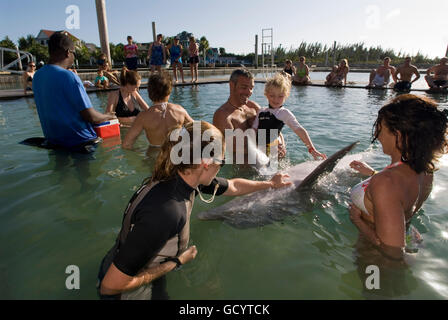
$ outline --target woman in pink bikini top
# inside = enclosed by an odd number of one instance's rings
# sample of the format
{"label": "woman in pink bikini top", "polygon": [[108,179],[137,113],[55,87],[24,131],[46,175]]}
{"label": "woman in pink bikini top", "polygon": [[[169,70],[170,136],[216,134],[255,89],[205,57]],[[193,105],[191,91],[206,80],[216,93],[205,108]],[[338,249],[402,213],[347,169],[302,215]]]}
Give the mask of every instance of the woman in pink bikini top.
{"label": "woman in pink bikini top", "polygon": [[379,110],[377,119],[374,125],[374,137],[373,141],[377,140],[381,143],[383,152],[391,157],[391,165],[378,173],[362,161],[354,161],[349,165],[360,173],[371,177],[357,185],[352,190],[351,196],[353,202],[349,208],[351,220],[367,240],[381,249],[387,255],[394,258],[402,258],[405,245],[405,232],[414,213],[418,211],[429,195],[432,188],[433,173],[436,169],[435,164],[440,156],[448,152],[447,129],[447,114],[438,110],[435,102],[429,99],[410,94],[406,94],[396,98]]}

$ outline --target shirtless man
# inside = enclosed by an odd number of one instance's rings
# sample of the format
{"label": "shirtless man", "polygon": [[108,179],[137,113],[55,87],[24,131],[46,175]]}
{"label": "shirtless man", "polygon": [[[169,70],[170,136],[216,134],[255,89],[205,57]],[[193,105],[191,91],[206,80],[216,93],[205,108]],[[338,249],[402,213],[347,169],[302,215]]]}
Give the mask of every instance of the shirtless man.
{"label": "shirtless man", "polygon": [[[255,119],[260,107],[256,102],[249,100],[254,88],[254,77],[250,72],[244,69],[236,69],[231,75],[229,83],[230,93],[229,100],[214,112],[213,125],[216,126],[225,136],[225,130],[228,129],[233,130],[240,129],[244,132],[252,127],[253,122]],[[285,152],[284,144],[280,144],[278,152],[280,157],[284,156]],[[247,161],[247,146],[245,141],[244,155],[245,153],[245,161]],[[234,140],[233,146],[236,147],[235,138]]]}
{"label": "shirtless man", "polygon": [[125,137],[122,144],[123,149],[131,149],[139,135],[144,130],[148,141],[152,146],[159,147],[163,144],[170,129],[176,126],[180,126],[193,121],[193,120],[182,106],[170,103],[168,103],[172,88],[172,84],[170,75],[166,73],[151,75],[148,81],[148,95],[154,104],[147,110],[139,113]]}
{"label": "shirtless man", "polygon": [[[397,69],[395,74],[397,81],[394,87],[394,90],[400,92],[409,92],[412,84],[420,78],[420,74],[415,66],[411,64],[411,57],[406,57],[403,65],[400,65]],[[417,76],[412,80],[413,75]]]}
{"label": "shirtless man", "polygon": [[384,64],[376,69],[373,69],[370,74],[369,83],[366,87],[367,88],[378,87],[384,87],[388,85],[391,75],[394,82],[397,82],[396,75],[395,76],[396,68],[390,65],[391,58],[387,57],[385,58],[384,59]]}
{"label": "shirtless man", "polygon": [[[444,89],[448,88],[448,58],[446,57],[442,57],[439,64],[428,69],[425,78],[428,84],[431,89]],[[434,73],[433,77],[430,73]]]}

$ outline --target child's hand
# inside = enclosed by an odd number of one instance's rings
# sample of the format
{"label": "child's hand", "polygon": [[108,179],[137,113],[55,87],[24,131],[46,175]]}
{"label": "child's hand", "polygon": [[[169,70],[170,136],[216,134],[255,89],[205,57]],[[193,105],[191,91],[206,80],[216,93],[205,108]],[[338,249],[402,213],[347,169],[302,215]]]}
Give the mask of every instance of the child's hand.
{"label": "child's hand", "polygon": [[324,154],[319,152],[315,149],[311,150],[310,149],[310,153],[313,157],[315,161],[316,160],[322,159],[323,160],[327,159],[327,156]]}

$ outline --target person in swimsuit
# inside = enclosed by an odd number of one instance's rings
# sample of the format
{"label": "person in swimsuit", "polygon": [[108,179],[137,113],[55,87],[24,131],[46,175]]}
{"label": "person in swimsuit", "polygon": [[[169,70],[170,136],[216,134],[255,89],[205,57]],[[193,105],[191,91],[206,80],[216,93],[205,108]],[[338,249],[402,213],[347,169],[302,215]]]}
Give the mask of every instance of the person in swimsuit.
{"label": "person in swimsuit", "polygon": [[330,78],[327,78],[326,85],[335,86],[345,86],[347,81],[347,75],[349,71],[348,59],[342,59],[339,65],[335,70],[333,74]]}
{"label": "person in swimsuit", "polygon": [[[101,299],[169,299],[164,287],[166,282],[164,275],[193,260],[198,252],[196,246],[189,246],[191,212],[197,194],[203,202],[211,203],[216,195],[237,196],[271,188],[276,189],[291,185],[287,174],[277,173],[270,181],[254,181],[238,178],[228,180],[223,178],[216,177],[220,169],[225,163],[225,142],[222,133],[214,126],[204,121],[198,121],[174,129],[169,132],[156,161],[152,176],[147,179],[131,199],[125,211],[121,230],[113,247],[101,262],[98,278],[99,282],[97,287]],[[171,157],[180,144],[182,146],[180,160]],[[202,144],[191,143],[197,133]],[[212,194],[211,198],[205,199],[202,194]]]}
{"label": "person in swimsuit", "polygon": [[162,43],[163,37],[162,33],[157,35],[157,40],[151,44],[149,49],[147,58],[150,60],[151,71],[151,75],[156,69],[160,74],[161,70],[161,66],[166,64],[166,50],[165,45]]}
{"label": "person in swimsuit", "polygon": [[97,72],[97,76],[94,81],[94,83],[96,87],[101,89],[105,89],[109,88],[109,82],[108,78],[104,76],[104,74],[102,70],[98,70]]}
{"label": "person in swimsuit", "polygon": [[312,83],[309,76],[309,68],[306,64],[306,58],[302,56],[302,57],[299,58],[299,64],[295,75],[292,80],[293,84],[298,85],[307,85]]}
{"label": "person in swimsuit", "polygon": [[26,72],[23,73],[22,79],[24,91],[24,95],[27,95],[27,91],[32,91],[32,83],[34,75],[36,71],[36,66],[35,62],[32,61],[28,63],[28,66]]}
{"label": "person in swimsuit", "polygon": [[175,83],[179,82],[178,81],[177,69],[179,69],[180,74],[182,78],[182,83],[185,83],[183,71],[182,58],[183,46],[179,43],[180,39],[176,36],[173,40],[173,43],[169,45],[167,49],[168,49],[170,53],[171,67],[172,65],[174,75]]}
{"label": "person in swimsuit", "polygon": [[[400,65],[397,69],[395,74],[396,76],[397,82],[394,87],[394,90],[398,92],[410,92],[412,84],[420,78],[420,74],[415,66],[411,64],[411,57],[406,57],[403,65]],[[415,75],[415,77],[412,81],[412,75]]]}
{"label": "person in swimsuit", "polygon": [[[425,79],[427,83],[431,89],[444,89],[448,88],[448,58],[446,57],[442,57],[439,64],[430,68],[427,70],[427,74],[425,77]],[[435,73],[432,76],[431,73]]]}
{"label": "person in swimsuit", "polygon": [[121,84],[119,90],[109,92],[106,110],[107,113],[114,113],[122,126],[131,126],[137,115],[143,110],[149,110],[149,107],[139,94],[138,90],[141,84],[141,77],[137,71],[128,70],[126,67],[123,67],[120,77],[120,82]]}
{"label": "person in swimsuit", "polygon": [[161,74],[155,74],[150,76],[148,80],[148,95],[154,104],[147,110],[139,113],[125,137],[123,141],[122,147],[126,149],[131,149],[141,132],[145,131],[146,136],[151,146],[160,147],[163,143],[169,130],[173,127],[180,126],[193,121],[186,110],[180,105],[168,103],[172,88],[172,80],[170,75],[166,71]]}
{"label": "person in swimsuit", "polygon": [[380,87],[382,88],[387,86],[390,80],[391,75],[393,80],[396,84],[397,81],[395,73],[396,73],[396,68],[390,65],[391,60],[389,57],[385,57],[383,61],[383,65],[371,71],[369,79],[369,84],[365,87],[367,88]]}
{"label": "person in swimsuit", "polygon": [[98,70],[103,72],[103,76],[108,77],[106,78],[109,80],[109,84],[111,82],[117,85],[120,85],[119,78],[119,73],[111,68],[111,66],[106,55],[107,54],[102,53],[99,57],[97,61],[98,66]]}
{"label": "person in swimsuit", "polygon": [[199,48],[198,44],[197,44],[194,36],[189,37],[189,58],[190,70],[192,79],[191,82],[194,83],[198,81],[198,74],[199,54]]}
{"label": "person in swimsuit", "polygon": [[125,61],[126,65],[129,70],[137,70],[138,54],[138,49],[137,45],[133,43],[133,39],[131,35],[127,37],[128,44],[124,46]]}
{"label": "person in swimsuit", "polygon": [[448,152],[447,127],[447,112],[439,111],[435,102],[427,98],[408,94],[404,94],[397,97],[379,110],[377,119],[374,125],[374,141],[379,139],[384,153],[391,157],[391,164],[379,173],[363,162],[355,161],[350,163],[351,168],[371,177],[352,188],[352,202],[349,207],[350,219],[358,229],[362,238],[379,250],[384,255],[392,259],[399,260],[403,258],[406,238],[405,234],[410,225],[410,221],[413,216],[420,208],[429,195],[432,187],[433,174],[436,169],[435,165],[439,157]]}
{"label": "person in swimsuit", "polygon": [[332,68],[332,70],[326,77],[325,85],[330,85],[331,81],[336,75],[338,70],[338,66],[336,65],[335,64]]}
{"label": "person in swimsuit", "polygon": [[287,59],[285,62],[285,69],[284,67],[283,71],[291,76],[292,79],[294,77],[296,73],[296,69],[293,65],[291,60]]}
{"label": "person in swimsuit", "polygon": [[[320,158],[326,159],[326,155],[316,150],[305,128],[300,125],[296,118],[290,110],[286,109],[283,105],[288,97],[290,92],[291,84],[290,76],[285,73],[277,73],[275,76],[267,80],[265,86],[265,96],[268,98],[269,108],[263,108],[259,110],[252,126],[253,129],[257,130],[259,144],[261,135],[265,135],[266,139],[261,138],[261,140],[265,141],[267,154],[269,155],[271,147],[276,146],[281,142],[284,144],[279,135],[280,132],[285,124],[289,126],[298,136],[306,146],[309,152],[316,161]],[[274,138],[270,134],[272,129],[276,129],[278,133]]]}

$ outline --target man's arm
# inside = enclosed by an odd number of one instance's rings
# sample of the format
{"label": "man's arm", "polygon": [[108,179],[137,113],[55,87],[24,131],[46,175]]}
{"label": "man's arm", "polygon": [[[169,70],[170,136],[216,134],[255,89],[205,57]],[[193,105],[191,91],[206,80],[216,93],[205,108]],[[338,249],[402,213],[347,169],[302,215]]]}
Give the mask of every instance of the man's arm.
{"label": "man's arm", "polygon": [[415,66],[413,69],[413,73],[415,74],[416,78],[410,82],[412,83],[416,81],[420,78],[420,74],[417,68]]}
{"label": "man's arm", "polygon": [[116,117],[114,113],[108,113],[104,114],[97,111],[92,107],[91,108],[87,108],[79,112],[83,120],[90,123],[94,124],[98,124],[109,120],[116,119]]}
{"label": "man's arm", "polygon": [[390,69],[392,78],[395,83],[397,82],[397,78],[396,74],[397,70],[395,67],[391,66]]}

